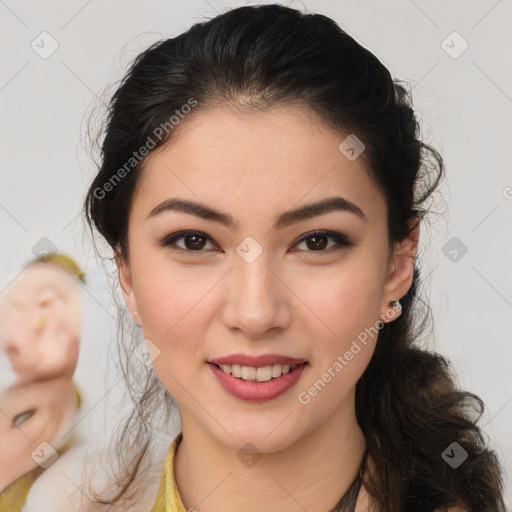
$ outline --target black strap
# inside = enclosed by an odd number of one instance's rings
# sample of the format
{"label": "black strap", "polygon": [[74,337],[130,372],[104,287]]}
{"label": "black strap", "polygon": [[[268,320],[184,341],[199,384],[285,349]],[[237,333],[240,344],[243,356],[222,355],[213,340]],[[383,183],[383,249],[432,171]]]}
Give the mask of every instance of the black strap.
{"label": "black strap", "polygon": [[365,449],[361,464],[359,468],[358,474],[346,492],[335,506],[334,508],[328,512],[354,512],[362,482],[362,479],[366,465],[367,457],[367,449]]}

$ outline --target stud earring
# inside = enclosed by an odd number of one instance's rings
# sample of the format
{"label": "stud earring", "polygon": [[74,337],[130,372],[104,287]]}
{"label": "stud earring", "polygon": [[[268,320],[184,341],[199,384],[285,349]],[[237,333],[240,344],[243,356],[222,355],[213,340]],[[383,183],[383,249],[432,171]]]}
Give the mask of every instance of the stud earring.
{"label": "stud earring", "polygon": [[388,303],[388,307],[389,306],[393,308],[392,310],[380,315],[380,320],[383,322],[387,323],[391,321],[402,312],[402,306],[399,300],[393,300]]}
{"label": "stud earring", "polygon": [[140,328],[140,324],[136,321],[135,316],[139,314],[137,310],[134,310],[132,313],[132,319],[136,325],[138,325]]}

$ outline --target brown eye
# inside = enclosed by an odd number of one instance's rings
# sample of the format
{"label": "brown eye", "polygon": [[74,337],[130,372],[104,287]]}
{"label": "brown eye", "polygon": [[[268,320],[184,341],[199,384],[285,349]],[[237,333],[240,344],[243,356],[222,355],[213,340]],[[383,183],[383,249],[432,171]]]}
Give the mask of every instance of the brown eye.
{"label": "brown eye", "polygon": [[331,252],[331,250],[325,250],[329,243],[328,240],[330,239],[334,241],[334,246],[328,247],[335,250],[345,246],[346,247],[353,245],[346,236],[339,233],[323,231],[315,231],[317,232],[310,233],[303,237],[297,244],[305,243],[307,248],[306,252]]}
{"label": "brown eye", "polygon": [[185,248],[188,250],[201,250],[205,245],[206,238],[195,235],[184,236],[183,239],[185,242]]}
{"label": "brown eye", "polygon": [[314,250],[319,249],[325,249],[328,244],[328,237],[324,235],[320,236],[316,235],[312,237],[309,237],[305,240],[306,242],[307,247]]}
{"label": "brown eye", "polygon": [[[189,231],[191,232],[183,232],[175,233],[165,237],[164,239],[160,241],[160,245],[165,246],[171,246],[172,249],[178,252],[205,252],[203,250],[206,244],[210,239],[207,235],[201,232]],[[180,246],[175,242],[184,240],[184,245]],[[211,244],[212,248],[213,244]]]}

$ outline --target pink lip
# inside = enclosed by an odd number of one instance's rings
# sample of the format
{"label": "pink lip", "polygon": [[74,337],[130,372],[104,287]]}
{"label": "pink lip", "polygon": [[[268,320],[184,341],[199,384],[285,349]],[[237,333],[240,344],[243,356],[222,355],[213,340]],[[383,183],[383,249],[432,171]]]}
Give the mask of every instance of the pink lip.
{"label": "pink lip", "polygon": [[260,403],[269,401],[276,398],[291,388],[300,378],[307,364],[307,363],[298,364],[296,368],[288,373],[279,377],[266,382],[246,381],[229,375],[215,365],[216,364],[208,364],[219,383],[225,390],[237,398],[248,401]]}
{"label": "pink lip", "polygon": [[271,366],[275,364],[282,364],[297,365],[305,362],[305,359],[298,359],[276,354],[266,354],[258,356],[254,356],[242,354],[233,354],[228,356],[210,360],[208,362],[220,365],[236,365],[254,367],[259,368],[257,367]]}

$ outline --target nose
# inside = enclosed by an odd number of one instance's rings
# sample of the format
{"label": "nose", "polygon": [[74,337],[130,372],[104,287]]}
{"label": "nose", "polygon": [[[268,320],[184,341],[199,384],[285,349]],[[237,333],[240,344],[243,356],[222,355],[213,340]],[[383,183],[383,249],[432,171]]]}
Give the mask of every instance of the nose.
{"label": "nose", "polygon": [[241,257],[235,259],[234,266],[226,277],[228,289],[227,295],[228,299],[225,306],[224,315],[224,320],[228,328],[242,330],[247,338],[261,339],[271,331],[286,329],[289,325],[291,318],[290,305],[289,301],[291,292],[276,271],[270,268],[268,259],[264,251],[253,262],[248,262]]}

